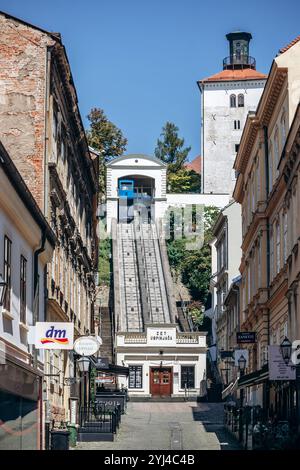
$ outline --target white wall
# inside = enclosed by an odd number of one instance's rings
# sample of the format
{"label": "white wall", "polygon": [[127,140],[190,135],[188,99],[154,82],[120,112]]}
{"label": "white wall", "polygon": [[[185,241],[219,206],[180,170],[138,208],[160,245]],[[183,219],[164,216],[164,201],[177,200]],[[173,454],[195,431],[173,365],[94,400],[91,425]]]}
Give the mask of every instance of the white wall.
{"label": "white wall", "polygon": [[[233,169],[232,170],[236,154],[235,149],[235,144],[239,144],[246,118],[249,111],[255,111],[264,87],[265,80],[243,80],[245,81],[219,82],[214,82],[204,83],[202,94],[202,140],[203,166],[202,173],[204,176],[202,182],[202,191],[205,193],[225,193],[232,194],[235,182],[235,177]],[[244,96],[245,107],[230,107],[230,96],[233,92],[236,96],[241,92]],[[240,120],[241,125],[239,130],[234,130],[234,120]]]}
{"label": "white wall", "polygon": [[[3,308],[0,306],[0,338],[3,338],[12,344],[25,352],[29,351],[27,343],[27,330],[20,325],[20,258],[22,254],[27,259],[27,286],[26,299],[27,303],[26,314],[26,326],[33,325],[33,258],[34,252],[32,247],[15,226],[13,221],[5,214],[2,208],[0,208],[0,272],[4,278],[4,238],[5,234],[12,242],[12,279],[11,302],[11,309],[10,313],[12,317],[11,319],[3,313]],[[43,264],[39,262],[39,310],[40,320],[44,321],[44,281]],[[40,358],[43,358],[41,353]]]}

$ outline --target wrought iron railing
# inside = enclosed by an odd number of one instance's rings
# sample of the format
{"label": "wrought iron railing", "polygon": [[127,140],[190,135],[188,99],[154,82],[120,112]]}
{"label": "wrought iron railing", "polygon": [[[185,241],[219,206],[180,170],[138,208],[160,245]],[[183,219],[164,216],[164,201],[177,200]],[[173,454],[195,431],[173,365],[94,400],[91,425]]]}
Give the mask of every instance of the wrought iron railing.
{"label": "wrought iron railing", "polygon": [[243,68],[248,68],[255,69],[256,67],[256,62],[255,58],[247,55],[238,55],[234,54],[232,55],[224,58],[223,61],[223,69],[230,69],[234,68],[238,69]]}
{"label": "wrought iron railing", "polygon": [[102,404],[100,405],[96,403],[90,405],[86,407],[82,407],[79,414],[80,422],[81,432],[98,433],[116,433],[120,423],[121,419],[121,409],[120,405],[109,406]]}

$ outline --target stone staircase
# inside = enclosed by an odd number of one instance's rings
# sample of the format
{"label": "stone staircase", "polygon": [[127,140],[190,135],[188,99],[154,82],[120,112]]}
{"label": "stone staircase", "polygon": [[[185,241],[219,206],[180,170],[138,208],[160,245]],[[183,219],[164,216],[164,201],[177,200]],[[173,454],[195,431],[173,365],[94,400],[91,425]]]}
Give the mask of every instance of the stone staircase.
{"label": "stone staircase", "polygon": [[102,307],[101,312],[101,326],[100,335],[103,342],[101,346],[101,357],[108,357],[109,363],[113,363],[113,336],[111,316],[110,309],[109,307]]}

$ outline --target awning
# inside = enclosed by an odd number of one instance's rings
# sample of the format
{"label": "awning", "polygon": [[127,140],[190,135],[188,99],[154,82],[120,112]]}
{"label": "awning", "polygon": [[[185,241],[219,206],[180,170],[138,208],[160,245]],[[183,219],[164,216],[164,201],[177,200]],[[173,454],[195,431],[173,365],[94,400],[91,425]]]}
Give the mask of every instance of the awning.
{"label": "awning", "polygon": [[237,379],[229,384],[222,392],[222,399],[224,399],[229,395],[233,393],[238,387],[238,379],[239,381],[238,377]]}
{"label": "awning", "polygon": [[260,369],[249,374],[242,376],[238,381],[238,388],[241,388],[254,385],[265,382],[269,377],[269,371],[268,364],[266,364]]}

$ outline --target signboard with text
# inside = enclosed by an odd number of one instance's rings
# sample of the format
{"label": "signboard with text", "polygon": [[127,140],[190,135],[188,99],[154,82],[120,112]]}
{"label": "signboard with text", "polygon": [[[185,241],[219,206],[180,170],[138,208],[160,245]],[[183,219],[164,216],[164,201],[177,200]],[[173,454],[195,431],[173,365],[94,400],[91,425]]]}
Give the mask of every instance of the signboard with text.
{"label": "signboard with text", "polygon": [[282,355],[279,345],[268,345],[269,371],[269,380],[287,381],[296,379],[296,371],[291,367],[292,363],[287,365],[284,361]]}
{"label": "signboard with text", "polygon": [[256,332],[237,332],[237,343],[240,344],[247,344],[256,343]]}
{"label": "signboard with text", "polygon": [[47,349],[68,350],[72,350],[74,341],[74,326],[73,322],[37,322],[35,326],[31,328],[33,329],[31,337],[32,343],[38,349]]}
{"label": "signboard with text", "polygon": [[147,328],[147,344],[153,346],[176,346],[176,328],[159,328],[149,327],[151,328]]}

